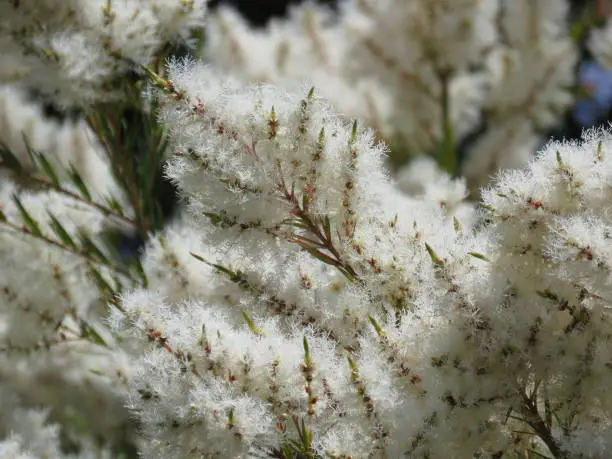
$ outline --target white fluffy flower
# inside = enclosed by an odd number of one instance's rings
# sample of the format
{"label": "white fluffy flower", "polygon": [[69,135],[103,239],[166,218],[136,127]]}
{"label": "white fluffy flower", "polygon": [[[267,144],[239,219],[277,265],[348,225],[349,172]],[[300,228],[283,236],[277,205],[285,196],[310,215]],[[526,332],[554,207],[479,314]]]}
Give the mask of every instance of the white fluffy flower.
{"label": "white fluffy flower", "polygon": [[[93,438],[75,435],[76,432],[62,432],[62,426],[48,422],[48,411],[30,408],[22,405],[20,400],[15,394],[3,387],[0,387],[0,398],[3,410],[0,416],[0,457],[14,459],[112,459],[112,451],[108,448],[98,446]],[[70,438],[78,452],[74,453],[65,452],[62,447],[60,434]]]}
{"label": "white fluffy flower", "polygon": [[66,172],[71,164],[77,170],[94,195],[101,197],[109,195],[120,196],[121,192],[113,176],[109,165],[105,159],[103,150],[96,141],[94,135],[84,121],[59,123],[45,118],[36,103],[26,101],[23,91],[12,85],[0,86],[0,141],[14,154],[24,167],[29,169],[34,167],[28,152],[27,146],[45,156],[54,167],[60,180],[67,180]]}
{"label": "white fluffy flower", "polygon": [[[138,413],[150,442],[145,453],[151,457],[213,455],[247,457],[257,451],[275,451],[306,429],[314,439],[308,447],[329,455],[387,454],[393,458],[408,450],[439,407],[439,391],[424,399],[425,384],[437,380],[436,372],[419,361],[424,348],[420,329],[440,326],[443,315],[464,302],[453,279],[483,262],[467,253],[477,248],[469,233],[448,220],[431,201],[442,197],[412,198],[400,194],[382,171],[382,147],[374,144],[370,133],[339,117],[311,91],[289,92],[264,85],[245,87],[223,80],[210,69],[190,63],[173,63],[167,80],[159,79],[160,118],[170,130],[172,152],[167,173],[176,182],[187,201],[189,212],[148,247],[143,266],[155,281],[150,288],[126,295],[121,303],[127,315],[115,314],[114,327],[148,344],[140,359],[132,383],[131,407]],[[461,200],[464,194],[459,181],[455,192],[448,183],[449,196]],[[433,448],[431,442],[418,442],[415,452]],[[462,434],[456,432],[447,439],[458,447]],[[492,409],[483,407],[478,416],[489,417]],[[438,416],[450,417],[449,408]],[[453,344],[463,336],[455,333]],[[448,263],[443,273],[438,266]],[[468,443],[461,451],[475,447]]]}
{"label": "white fluffy flower", "polygon": [[7,182],[0,187],[0,201],[3,217],[11,226],[3,225],[0,231],[0,251],[3,261],[0,294],[2,325],[0,340],[3,350],[48,345],[65,333],[72,336],[71,327],[63,324],[64,318],[80,316],[84,317],[100,298],[95,282],[87,276],[91,261],[81,256],[60,238],[53,219],[59,222],[75,244],[79,244],[79,238],[86,237],[100,244],[99,236],[108,221],[104,214],[90,206],[54,191],[29,192],[21,191],[13,183]]}
{"label": "white fluffy flower", "polygon": [[61,2],[25,0],[18,2],[4,2],[0,7],[0,45],[2,49],[0,80],[16,81],[52,96],[60,103],[71,104],[86,104],[94,101],[114,99],[122,93],[116,82],[117,77],[121,78],[131,71],[138,71],[138,64],[148,64],[164,44],[178,39],[189,40],[191,31],[202,26],[206,10],[206,0],[121,0],[117,1],[95,0],[69,0]]}
{"label": "white fluffy flower", "polygon": [[170,64],[168,80],[155,76],[161,121],[169,128],[171,154],[167,170],[187,202],[187,213],[148,247],[144,267],[156,284],[123,297],[124,316],[115,315],[115,327],[146,345],[131,381],[130,404],[143,423],[149,457],[214,455],[244,457],[263,452],[273,455],[295,438],[309,438],[307,449],[339,458],[343,455],[461,457],[517,451],[507,417],[538,434],[543,448],[558,456],[570,452],[571,434],[559,435],[559,426],[588,424],[593,417],[606,419],[610,399],[600,381],[608,377],[607,249],[609,158],[608,134],[590,133],[582,144],[551,144],[524,171],[506,172],[484,194],[485,213],[477,224],[463,226],[446,218],[441,202],[460,206],[466,188],[430,167],[430,179],[406,172],[415,196],[407,197],[394,188],[382,170],[383,148],[373,143],[371,134],[339,117],[311,91],[296,93],[264,85],[242,86],[190,61]]}

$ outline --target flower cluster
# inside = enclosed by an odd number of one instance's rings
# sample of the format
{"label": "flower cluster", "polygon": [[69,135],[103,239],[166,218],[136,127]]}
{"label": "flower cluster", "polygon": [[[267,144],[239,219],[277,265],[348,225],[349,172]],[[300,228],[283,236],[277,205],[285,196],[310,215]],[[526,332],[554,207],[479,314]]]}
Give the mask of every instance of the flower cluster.
{"label": "flower cluster", "polygon": [[[605,457],[612,448],[611,412],[612,336],[609,331],[612,271],[612,132],[589,130],[579,142],[550,142],[532,159],[542,127],[550,126],[570,100],[575,51],[566,23],[566,1],[438,0],[345,0],[336,12],[310,4],[294,9],[289,19],[256,32],[230,10],[220,9],[213,15],[203,49],[208,63],[176,57],[161,65],[174,39],[188,40],[199,33],[206,1],[118,0],[52,2],[20,0],[0,4],[2,77],[19,80],[0,90],[0,228],[0,457],[33,458],[327,458]],[[52,123],[23,95],[33,87],[59,104],[80,104],[85,118],[73,123]],[[176,214],[159,224],[161,202],[150,202],[162,163],[168,192],[181,198]],[[119,253],[117,238],[134,232],[144,243],[135,253]],[[458,142],[479,128],[482,134],[467,143],[462,178],[458,176]],[[590,37],[591,49],[605,62],[605,27]],[[503,170],[482,190],[479,204],[466,199],[503,164],[523,167]],[[403,165],[396,158],[419,153],[431,154]]]}
{"label": "flower cluster", "polygon": [[8,437],[0,442],[0,455],[7,458],[24,459],[35,459],[43,457],[50,459],[112,459],[111,451],[102,446],[97,445],[92,437],[86,440],[81,437],[75,442],[76,454],[67,454],[62,451],[60,435],[67,432],[61,432],[59,426],[47,422],[48,413],[40,410],[29,409],[21,405],[19,398],[3,388],[0,393],[3,404],[3,417],[0,421],[0,435]]}
{"label": "flower cluster", "polygon": [[0,81],[14,81],[55,97],[56,101],[79,105],[123,96],[120,82],[139,69],[137,65],[150,63],[165,44],[175,39],[189,39],[194,28],[201,26],[206,10],[206,0],[71,0],[59,2],[48,0],[21,0],[17,1],[4,1],[0,6],[0,45],[3,51],[0,61]]}
{"label": "flower cluster", "polygon": [[439,158],[444,168],[453,173],[457,172],[455,142],[476,131],[481,133],[468,151],[462,171],[473,188],[484,185],[499,167],[521,167],[537,147],[541,130],[550,127],[572,100],[567,90],[573,84],[576,49],[566,26],[567,4],[564,0],[540,1],[463,0],[407,1],[348,0],[340,3],[340,12],[336,17],[325,9],[308,3],[294,10],[288,22],[272,23],[266,31],[252,30],[230,10],[224,9],[210,16],[205,53],[207,59],[235,75],[250,81],[266,81],[285,86],[292,86],[306,75],[341,112],[349,116],[362,118],[393,146],[394,160],[401,163],[408,156],[428,153]]}
{"label": "flower cluster", "polygon": [[288,440],[309,438],[308,449],[328,457],[395,457],[407,452],[415,456],[468,457],[476,453],[500,454],[513,448],[517,419],[535,431],[543,447],[559,458],[585,451],[583,427],[597,417],[603,426],[588,437],[606,447],[606,390],[593,391],[593,383],[606,378],[609,343],[606,332],[604,256],[606,224],[590,214],[605,203],[609,168],[603,135],[595,132],[580,145],[550,145],[526,172],[506,172],[484,196],[485,213],[472,231],[425,199],[408,198],[393,192],[380,167],[381,152],[368,133],[341,120],[311,91],[299,96],[265,86],[245,88],[224,82],[209,69],[180,61],[171,66],[168,81],[158,80],[162,120],[169,128],[174,153],[167,170],[186,198],[188,214],[147,250],[144,266],[157,288],[136,291],[123,298],[124,313],[115,315],[114,326],[149,344],[136,365],[129,406],[139,413],[151,442],[146,445],[146,457],[198,457],[206,453],[223,457],[279,452]]}
{"label": "flower cluster", "polygon": [[110,165],[104,161],[102,149],[95,140],[94,133],[88,128],[83,120],[58,122],[44,118],[38,105],[26,99],[25,94],[15,86],[8,85],[0,88],[0,144],[11,151],[26,169],[34,171],[38,165],[32,156],[30,151],[44,152],[45,157],[59,173],[62,180],[67,180],[66,172],[72,166],[82,177],[95,196],[100,197],[110,194],[121,197],[121,189],[112,174]]}

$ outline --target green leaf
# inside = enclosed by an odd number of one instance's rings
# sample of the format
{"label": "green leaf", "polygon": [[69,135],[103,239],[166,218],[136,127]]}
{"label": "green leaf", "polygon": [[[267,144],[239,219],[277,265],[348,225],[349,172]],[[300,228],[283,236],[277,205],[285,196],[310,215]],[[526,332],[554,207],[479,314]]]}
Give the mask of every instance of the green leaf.
{"label": "green leaf", "polygon": [[81,320],[81,337],[85,338],[92,342],[99,344],[103,346],[107,346],[107,344],[99,333],[91,326],[86,322]]}
{"label": "green leaf", "polygon": [[22,137],[26,151],[28,154],[33,163],[36,164],[36,153],[30,145],[24,132],[22,130]]}
{"label": "green leaf", "polygon": [[468,252],[468,254],[474,257],[487,262],[490,262],[490,260],[484,255],[477,252]]}
{"label": "green leaf", "polygon": [[116,294],[115,289],[108,283],[104,277],[96,267],[90,264],[88,267],[89,271],[90,278],[95,282],[98,289],[101,293],[106,295],[110,298],[113,298]]}
{"label": "green leaf", "polygon": [[385,331],[380,326],[373,316],[369,315],[368,317],[370,322],[374,328],[376,332],[379,337],[382,337],[386,335]]}
{"label": "green leaf", "polygon": [[246,278],[244,274],[240,271],[235,272],[228,268],[222,265],[210,262],[203,257],[199,255],[192,252],[189,252],[191,256],[200,261],[216,269],[222,273],[228,276],[231,281],[240,284],[246,282]]}
{"label": "green leaf", "polygon": [[69,165],[69,176],[74,185],[75,185],[82,195],[86,200],[91,201],[92,198],[87,186],[83,180],[80,174],[74,165],[71,162]]}
{"label": "green leaf", "polygon": [[33,153],[35,156],[37,161],[55,188],[60,188],[60,182],[54,168],[45,156],[42,153],[34,152]]}
{"label": "green leaf", "polygon": [[558,295],[548,289],[544,289],[546,290],[536,292],[540,297],[551,300],[552,301],[556,301],[556,302],[560,301]]}
{"label": "green leaf", "polygon": [[112,196],[109,196],[105,198],[106,203],[108,207],[117,212],[119,215],[124,216],[124,213],[123,208],[119,201],[118,201],[116,197]]}
{"label": "green leaf", "polygon": [[40,228],[39,224],[29,213],[25,208],[17,195],[13,193],[13,199],[21,215],[21,217],[25,225],[30,231],[33,235],[38,236],[44,236]]}
{"label": "green leaf", "polygon": [[325,234],[326,240],[328,243],[332,241],[331,228],[331,226],[329,216],[326,215],[324,218],[323,225],[324,232]]}
{"label": "green leaf", "polygon": [[191,256],[200,261],[207,264],[208,265],[212,266],[213,264],[201,256],[192,252],[189,252]]}
{"label": "green leaf", "polygon": [[310,366],[312,365],[312,359],[309,348],[308,342],[306,336],[304,336],[303,339],[303,346],[305,354],[305,356],[304,361],[305,365]]}
{"label": "green leaf", "polygon": [[453,217],[453,223],[454,229],[456,232],[460,232],[463,228],[463,227],[458,219],[454,216]]}
{"label": "green leaf", "polygon": [[323,150],[325,143],[326,138],[325,131],[324,127],[322,127],[319,133],[317,140],[317,150]]}
{"label": "green leaf", "polygon": [[115,273],[116,274],[112,274],[112,278],[115,284],[114,291],[115,289],[116,295],[121,295],[124,289],[123,285],[119,276]]}
{"label": "green leaf", "polygon": [[324,248],[326,247],[326,245],[319,241],[297,234],[293,234],[292,236],[295,242],[302,246],[303,247],[309,248],[313,247]]}
{"label": "green leaf", "polygon": [[427,243],[425,243],[425,246],[428,253],[433,263],[440,266],[444,265],[444,261],[438,256],[431,246]]}
{"label": "green leaf", "polygon": [[2,165],[12,171],[17,175],[21,175],[23,171],[23,167],[21,163],[17,157],[11,152],[6,144],[0,142],[0,157],[2,160]]}
{"label": "green leaf", "polygon": [[210,212],[203,212],[203,215],[207,217],[214,226],[218,226],[220,223],[224,223],[226,219],[222,216],[221,215]]}
{"label": "green leaf", "polygon": [[493,207],[482,202],[479,202],[478,205],[484,209],[488,211],[493,213],[495,210]]}
{"label": "green leaf", "polygon": [[563,161],[562,160],[561,155],[559,150],[557,150],[556,153],[556,159],[559,166],[559,167],[563,167],[564,165]]}
{"label": "green leaf", "polygon": [[250,331],[259,336],[265,335],[262,331],[249,316],[247,312],[243,309],[241,312],[244,319]]}
{"label": "green leaf", "polygon": [[109,263],[109,261],[105,254],[101,251],[93,241],[88,234],[86,234],[83,230],[79,230],[79,239],[83,250],[94,257],[98,260],[104,263]]}
{"label": "green leaf", "polygon": [[292,226],[303,229],[308,230],[311,228],[308,225],[304,223],[300,220],[294,219],[287,219],[283,221],[282,220],[281,224]]}
{"label": "green leaf", "polygon": [[357,140],[358,127],[358,123],[355,119],[352,126],[351,135],[349,139],[349,145],[353,145]]}
{"label": "green leaf", "polygon": [[596,157],[598,161],[602,161],[603,159],[603,145],[601,141],[599,143],[598,141],[596,152]]}
{"label": "green leaf", "polygon": [[144,270],[140,257],[135,257],[134,262],[134,267],[136,271],[136,272],[140,278],[142,285],[142,287],[148,287],[148,279]]}
{"label": "green leaf", "polygon": [[359,375],[359,369],[357,363],[349,356],[347,356],[347,360],[351,371],[351,376],[354,381]]}
{"label": "green leaf", "polygon": [[329,256],[319,251],[317,248],[300,245],[306,250],[313,256],[319,260],[325,263],[330,265],[337,266],[338,262]]}
{"label": "green leaf", "polygon": [[50,225],[54,232],[58,236],[62,243],[70,247],[74,248],[78,247],[70,235],[66,230],[59,220],[48,210],[48,214],[50,219]]}

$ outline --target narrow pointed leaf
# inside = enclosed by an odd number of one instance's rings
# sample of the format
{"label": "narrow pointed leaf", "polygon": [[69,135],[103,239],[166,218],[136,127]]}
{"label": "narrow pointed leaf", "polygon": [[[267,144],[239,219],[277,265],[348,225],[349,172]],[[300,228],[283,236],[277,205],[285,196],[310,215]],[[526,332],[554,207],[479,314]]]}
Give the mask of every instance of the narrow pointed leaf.
{"label": "narrow pointed leaf", "polygon": [[17,195],[13,194],[13,199],[20,213],[22,219],[25,225],[30,231],[33,235],[38,236],[43,236],[43,235],[38,222],[33,218],[25,208]]}
{"label": "narrow pointed leaf", "polygon": [[325,263],[331,265],[336,266],[339,264],[336,260],[321,252],[316,248],[314,247],[309,247],[301,244],[303,248],[307,250],[310,254],[319,260]]}
{"label": "narrow pointed leaf", "polygon": [[2,165],[7,168],[14,172],[15,174],[20,175],[23,171],[23,167],[21,163],[18,158],[14,155],[4,143],[0,143],[0,157],[2,160]]}
{"label": "narrow pointed leaf", "polygon": [[34,152],[35,155],[39,164],[55,188],[60,188],[60,182],[57,174],[53,166],[43,154],[36,152]]}
{"label": "narrow pointed leaf", "polygon": [[490,260],[484,255],[477,252],[468,252],[468,254],[474,257],[487,262],[490,262]]}
{"label": "narrow pointed leaf", "polygon": [[134,267],[141,281],[142,288],[143,287],[148,287],[148,279],[145,272],[140,258],[139,257],[135,257],[134,263]]}
{"label": "narrow pointed leaf", "polygon": [[85,321],[81,321],[81,328],[82,326],[81,335],[82,337],[87,339],[90,341],[103,346],[107,346],[107,344],[100,334],[91,326]]}
{"label": "narrow pointed leaf", "polygon": [[74,165],[70,162],[69,169],[69,174],[70,178],[73,183],[77,188],[83,197],[89,201],[93,200],[87,186],[83,180],[80,174]]}
{"label": "narrow pointed leaf", "polygon": [[109,196],[105,199],[107,204],[112,210],[116,211],[119,215],[123,216],[125,215],[123,209],[122,205],[119,202],[114,196]]}
{"label": "narrow pointed leaf", "polygon": [[329,216],[326,215],[324,218],[323,227],[325,235],[327,242],[331,242],[332,240],[331,227]]}
{"label": "narrow pointed leaf", "polygon": [[31,146],[24,132],[22,130],[22,137],[26,151],[28,154],[31,160],[35,165],[36,163],[36,153]]}
{"label": "narrow pointed leaf", "polygon": [[97,246],[89,236],[84,231],[80,231],[79,235],[79,239],[83,250],[96,258],[100,261],[105,262],[103,263],[108,263],[109,261],[105,254]]}
{"label": "narrow pointed leaf", "polygon": [[101,293],[106,295],[110,298],[114,297],[116,293],[114,288],[110,285],[104,277],[96,267],[90,264],[89,269],[89,274],[92,279],[96,284],[98,288]]}
{"label": "narrow pointed leaf", "polygon": [[428,252],[433,263],[437,265],[443,265],[444,261],[440,258],[429,244],[425,243],[425,245],[427,252]]}
{"label": "narrow pointed leaf", "polygon": [[384,330],[382,328],[378,323],[373,316],[369,315],[368,317],[370,322],[374,328],[376,332],[379,337],[383,337],[385,334]]}
{"label": "narrow pointed leaf", "polygon": [[49,211],[48,213],[50,220],[50,226],[61,241],[64,245],[74,248],[78,247],[77,246],[73,239],[58,219]]}
{"label": "narrow pointed leaf", "polygon": [[463,227],[459,220],[454,216],[453,217],[453,221],[454,229],[456,232],[460,232],[463,228]]}
{"label": "narrow pointed leaf", "polygon": [[247,312],[244,310],[242,310],[242,315],[248,327],[251,331],[252,332],[257,335],[262,335],[264,334],[261,330],[249,316]]}

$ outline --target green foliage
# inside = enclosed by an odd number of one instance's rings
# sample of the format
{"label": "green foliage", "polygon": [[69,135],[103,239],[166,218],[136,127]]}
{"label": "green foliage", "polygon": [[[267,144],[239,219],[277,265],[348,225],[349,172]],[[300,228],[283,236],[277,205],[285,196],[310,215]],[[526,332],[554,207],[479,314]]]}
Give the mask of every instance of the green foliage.
{"label": "green foliage", "polygon": [[146,107],[134,93],[133,98],[126,101],[119,106],[101,106],[87,115],[88,122],[104,148],[116,178],[125,191],[129,202],[135,214],[136,231],[144,241],[150,233],[161,228],[175,205],[175,191],[170,182],[163,177],[163,164],[167,146],[167,142],[163,130],[155,118],[155,101]]}

